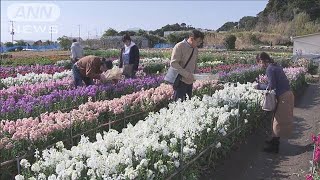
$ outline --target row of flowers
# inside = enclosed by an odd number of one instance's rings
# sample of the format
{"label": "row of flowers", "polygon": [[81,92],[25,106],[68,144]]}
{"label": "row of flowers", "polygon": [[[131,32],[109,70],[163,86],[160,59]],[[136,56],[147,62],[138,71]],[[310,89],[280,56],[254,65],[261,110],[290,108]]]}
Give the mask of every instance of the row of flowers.
{"label": "row of flowers", "polygon": [[253,66],[254,65],[246,64],[235,64],[227,65],[229,64],[224,65],[220,65],[222,64],[215,66],[211,67],[213,66],[209,66],[202,68],[200,68],[200,72],[205,73],[215,73],[213,74],[221,72],[228,73],[235,70],[240,69],[247,69]]}
{"label": "row of flowers", "polygon": [[25,117],[36,116],[40,115],[41,113],[48,112],[69,108],[76,107],[85,102],[87,102],[88,98],[91,97],[95,100],[103,100],[108,99],[141,90],[143,88],[158,87],[163,80],[163,76],[148,76],[144,77],[135,79],[125,79],[120,81],[116,84],[102,84],[92,85],[87,87],[83,86],[78,88],[64,89],[60,90],[58,87],[48,94],[40,96],[33,96],[29,94],[26,94],[21,97],[17,99],[12,96],[4,100],[0,100],[0,119],[16,119]]}
{"label": "row of flowers", "polygon": [[17,77],[9,77],[1,80],[1,83],[6,86],[8,87],[11,86],[17,86],[25,84],[32,84],[49,81],[61,79],[65,77],[69,77],[73,74],[72,73],[71,71],[65,71],[61,72],[57,72],[53,74],[49,74],[45,73],[38,74],[31,72],[33,73],[28,73],[24,75],[17,74]]}
{"label": "row of flowers", "polygon": [[[261,109],[258,103],[263,96],[259,91],[254,89],[251,84],[241,84],[233,85],[225,84],[223,90],[219,90],[211,96],[206,96],[201,99],[196,97],[188,101],[169,104],[168,108],[161,109],[158,113],[151,113],[144,121],[140,121],[134,126],[130,125],[121,132],[115,130],[111,130],[102,134],[98,133],[94,142],[90,142],[89,139],[83,136],[78,145],[73,147],[69,150],[64,147],[63,143],[59,142],[56,147],[43,151],[41,157],[37,151],[36,156],[37,161],[31,165],[26,159],[22,160],[21,164],[24,169],[22,174],[16,176],[16,179],[31,178],[47,178],[51,180],[56,179],[83,179],[87,178],[96,179],[163,179],[175,170],[181,166],[181,162],[186,162],[201,152],[207,146],[215,142],[217,149],[225,145],[223,141],[220,142],[216,141],[218,137],[223,137],[235,127],[235,124],[242,125],[248,123],[250,124],[260,120]],[[180,151],[182,145],[182,151]]]}
{"label": "row of flowers", "polygon": [[59,67],[54,65],[32,65],[30,66],[26,66],[8,67],[0,67],[0,78],[2,79],[10,77],[14,77],[18,76],[18,74],[22,75],[26,75],[28,73],[32,73],[30,72],[37,74],[45,73],[48,74],[53,74],[56,72],[61,72],[65,70],[63,67]]}
{"label": "row of flowers", "polygon": [[[0,118],[5,119],[15,119],[23,117],[32,116],[38,116],[41,112],[58,110],[59,108],[63,108],[67,107],[71,103],[75,103],[75,101],[86,102],[87,97],[89,96],[93,97],[105,90],[109,90],[111,88],[108,86],[94,86],[87,88],[82,87],[75,89],[66,89],[62,86],[57,90],[51,88],[54,91],[50,92],[50,88],[45,89],[45,92],[49,92],[49,94],[45,94],[41,96],[33,96],[32,93],[27,95],[20,96],[18,100],[15,96],[11,96],[1,99],[0,100],[0,111],[1,113]],[[221,70],[225,70],[229,69],[229,72],[220,71],[218,74],[221,81],[230,82],[238,82],[242,83],[249,82],[253,82],[258,75],[262,73],[262,69],[257,66],[248,66],[244,65],[236,69],[234,65],[232,72],[230,66],[227,66],[230,68],[225,68],[217,66],[217,69]],[[123,86],[127,86],[124,80],[124,84],[119,82],[115,87],[123,88]],[[137,74],[143,77],[145,75],[141,69]],[[36,91],[37,93],[37,88],[30,92]],[[8,92],[7,90],[3,90],[4,92]],[[81,97],[80,100],[76,98]],[[77,103],[74,105],[78,105],[80,103]]]}
{"label": "row of flowers", "polygon": [[[75,109],[68,112],[45,113],[40,115],[40,117],[19,119],[14,121],[2,120],[0,126],[0,144],[2,157],[9,158],[22,153],[29,147],[36,148],[40,148],[52,143],[66,138],[69,134],[68,129],[72,126],[74,133],[79,133],[83,131],[97,126],[97,124],[103,123],[109,120],[114,120],[142,111],[147,112],[153,110],[157,107],[163,107],[172,99],[173,91],[171,85],[161,84],[159,87],[141,91],[126,95],[112,100],[98,101],[94,102],[90,101],[79,106],[79,109]],[[208,93],[209,88],[211,90],[213,86],[210,82],[197,81],[194,85],[195,94],[201,94]]]}
{"label": "row of flowers", "polygon": [[18,86],[11,86],[5,89],[0,90],[0,100],[4,101],[5,100],[11,98],[12,98],[16,99],[21,98],[27,94],[34,97],[38,96],[45,95],[53,91],[58,89],[62,90],[65,89],[69,89],[73,87],[73,79],[70,77],[65,77],[65,78],[52,81],[40,82],[41,83],[31,84],[25,84]]}

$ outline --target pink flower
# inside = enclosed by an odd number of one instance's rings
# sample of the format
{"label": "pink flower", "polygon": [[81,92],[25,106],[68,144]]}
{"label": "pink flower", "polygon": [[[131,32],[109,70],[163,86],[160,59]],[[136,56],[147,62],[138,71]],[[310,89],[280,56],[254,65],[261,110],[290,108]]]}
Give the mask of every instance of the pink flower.
{"label": "pink flower", "polygon": [[313,133],[311,136],[313,142],[316,143],[317,139],[317,138]]}
{"label": "pink flower", "polygon": [[313,178],[312,174],[308,174],[307,176],[306,174],[306,180],[313,180]]}
{"label": "pink flower", "polygon": [[320,148],[318,147],[316,147],[314,154],[314,162],[318,163],[320,160]]}

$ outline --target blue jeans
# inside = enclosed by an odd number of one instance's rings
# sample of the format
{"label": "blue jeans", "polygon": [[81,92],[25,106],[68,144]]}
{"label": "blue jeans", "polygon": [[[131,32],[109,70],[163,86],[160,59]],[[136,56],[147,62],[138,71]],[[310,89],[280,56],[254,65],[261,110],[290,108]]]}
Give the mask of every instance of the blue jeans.
{"label": "blue jeans", "polygon": [[85,86],[92,85],[93,85],[93,80],[91,78],[87,77],[86,77],[82,75],[81,74],[78,68],[75,64],[73,64],[72,69],[72,71],[74,78],[75,87],[82,86],[83,86],[83,82],[87,85]]}
{"label": "blue jeans", "polygon": [[178,101],[180,99],[183,101],[187,100],[186,99],[186,95],[190,96],[189,97],[190,100],[192,95],[192,90],[193,84],[187,84],[181,81],[180,82],[180,83],[176,90],[174,92],[174,98],[173,96],[174,101]]}

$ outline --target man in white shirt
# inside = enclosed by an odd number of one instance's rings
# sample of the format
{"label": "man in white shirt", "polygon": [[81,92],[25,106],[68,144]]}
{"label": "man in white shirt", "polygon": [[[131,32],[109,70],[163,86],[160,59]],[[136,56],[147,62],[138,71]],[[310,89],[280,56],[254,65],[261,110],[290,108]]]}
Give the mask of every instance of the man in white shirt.
{"label": "man in white shirt", "polygon": [[79,59],[83,57],[83,49],[80,44],[76,39],[73,39],[73,42],[70,49],[71,49],[71,57],[72,63],[74,63],[78,61]]}

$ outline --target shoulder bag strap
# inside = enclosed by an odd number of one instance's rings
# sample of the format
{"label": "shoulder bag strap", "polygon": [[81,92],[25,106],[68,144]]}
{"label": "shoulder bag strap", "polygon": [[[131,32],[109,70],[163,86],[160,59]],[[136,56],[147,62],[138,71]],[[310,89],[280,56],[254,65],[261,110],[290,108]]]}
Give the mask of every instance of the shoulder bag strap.
{"label": "shoulder bag strap", "polygon": [[187,62],[184,66],[184,68],[183,66],[184,70],[190,61],[193,55],[194,49],[194,47],[192,51],[192,52]]}

